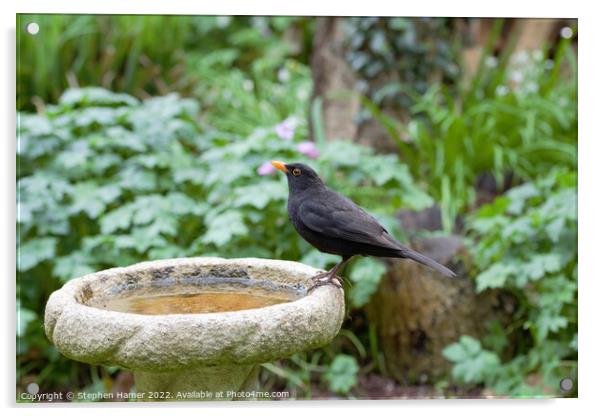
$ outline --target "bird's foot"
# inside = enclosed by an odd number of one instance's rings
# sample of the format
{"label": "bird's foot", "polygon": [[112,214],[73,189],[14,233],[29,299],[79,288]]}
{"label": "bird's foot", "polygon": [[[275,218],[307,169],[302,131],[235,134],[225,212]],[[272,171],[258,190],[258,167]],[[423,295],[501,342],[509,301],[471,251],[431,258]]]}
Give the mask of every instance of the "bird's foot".
{"label": "bird's foot", "polygon": [[321,272],[323,273],[319,273],[312,277],[311,278],[311,279],[314,283],[321,280],[325,278],[329,278],[331,276],[330,273],[331,272]]}
{"label": "bird's foot", "polygon": [[311,278],[313,283],[312,286],[308,290],[309,293],[318,287],[330,284],[342,289],[343,287],[343,282],[341,278],[337,275],[333,275],[327,272],[328,273],[321,273]]}

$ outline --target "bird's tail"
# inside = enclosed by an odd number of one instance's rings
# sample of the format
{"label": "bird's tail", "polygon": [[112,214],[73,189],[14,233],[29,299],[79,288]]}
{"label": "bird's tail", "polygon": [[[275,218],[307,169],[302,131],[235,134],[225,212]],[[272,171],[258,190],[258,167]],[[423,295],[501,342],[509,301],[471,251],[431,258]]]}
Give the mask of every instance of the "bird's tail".
{"label": "bird's tail", "polygon": [[447,277],[456,277],[455,273],[446,267],[442,265],[428,257],[410,249],[405,247],[399,250],[400,257],[410,259],[422,264],[435,270]]}

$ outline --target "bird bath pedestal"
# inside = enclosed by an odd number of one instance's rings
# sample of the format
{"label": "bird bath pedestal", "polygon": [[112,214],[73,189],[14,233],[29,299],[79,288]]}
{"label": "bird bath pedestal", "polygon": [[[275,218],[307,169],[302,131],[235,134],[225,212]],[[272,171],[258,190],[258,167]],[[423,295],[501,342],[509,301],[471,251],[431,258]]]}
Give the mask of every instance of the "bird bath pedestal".
{"label": "bird bath pedestal", "polygon": [[257,383],[258,364],[285,358],[297,352],[313,349],[329,343],[338,333],[344,317],[344,298],[342,290],[333,285],[320,286],[308,293],[312,278],[319,270],[294,262],[258,259],[227,259],[202,257],[151,261],[123,268],[109,269],[72,280],[51,295],[46,307],[45,328],[47,336],[60,352],[68,358],[92,364],[122,367],[133,371],[139,400],[226,400],[256,397]]}

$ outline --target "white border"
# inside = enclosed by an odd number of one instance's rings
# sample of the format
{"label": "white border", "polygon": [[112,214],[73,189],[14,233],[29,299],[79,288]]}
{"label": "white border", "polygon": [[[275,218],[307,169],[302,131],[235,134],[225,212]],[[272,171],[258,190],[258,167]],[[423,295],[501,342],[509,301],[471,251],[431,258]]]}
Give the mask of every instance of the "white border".
{"label": "white border", "polygon": [[440,1],[398,2],[382,0],[337,2],[310,0],[294,2],[280,2],[272,0],[233,0],[214,2],[192,3],[185,0],[156,1],[106,0],[99,2],[79,2],[75,5],[67,1],[58,1],[30,0],[18,6],[19,13],[89,13],[132,14],[227,14],[284,15],[327,15],[398,16],[470,16],[483,17],[490,16],[513,17],[577,17],[578,11],[584,8],[576,3],[570,4],[557,1],[547,1],[543,3],[520,0],[508,0],[497,2],[469,1]]}
{"label": "white border", "polygon": [[[0,58],[4,96],[0,101],[3,132],[1,181],[4,199],[1,205],[3,238],[0,251],[5,272],[3,276],[4,316],[2,351],[5,365],[0,390],[4,406],[11,407],[8,413],[23,414],[41,412],[51,415],[82,411],[84,406],[14,407],[15,378],[14,345],[15,195],[14,129],[15,125],[15,13],[53,12],[70,13],[151,14],[214,14],[389,15],[547,17],[579,17],[579,222],[580,226],[579,245],[579,314],[580,334],[579,399],[494,401],[478,400],[385,402],[381,401],[339,402],[312,402],[209,404],[138,404],[146,414],[164,414],[167,407],[178,407],[177,412],[191,413],[225,411],[250,415],[271,413],[304,414],[315,410],[335,411],[334,406],[343,406],[346,413],[356,408],[358,412],[365,413],[376,407],[378,412],[427,414],[502,415],[522,410],[551,414],[586,413],[591,408],[599,408],[601,347],[600,343],[601,289],[602,274],[596,261],[600,256],[602,232],[600,203],[601,149],[602,131],[600,74],[602,69],[600,54],[602,18],[595,8],[595,2],[540,1],[508,0],[492,2],[466,0],[402,2],[379,0],[340,3],[312,0],[285,2],[272,0],[201,2],[186,0],[152,1],[128,0],[104,0],[100,2],[75,2],[64,0],[33,0],[17,4],[2,1],[0,16],[3,24]],[[132,410],[116,404],[85,406],[85,413],[96,414],[111,412],[129,414]]]}

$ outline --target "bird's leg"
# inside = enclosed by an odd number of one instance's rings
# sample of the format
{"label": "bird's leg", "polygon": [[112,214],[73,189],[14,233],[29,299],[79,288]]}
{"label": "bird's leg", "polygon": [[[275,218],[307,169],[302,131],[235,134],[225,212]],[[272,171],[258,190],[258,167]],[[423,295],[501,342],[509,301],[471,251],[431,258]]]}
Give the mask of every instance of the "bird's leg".
{"label": "bird's leg", "polygon": [[310,278],[314,281],[315,281],[321,280],[325,278],[332,279],[334,275],[336,278],[336,274],[339,269],[350,259],[348,258],[343,258],[343,260],[335,265],[333,268],[326,272],[320,273]]}
{"label": "bird's leg", "polygon": [[351,257],[344,256],[342,260],[333,267],[330,271],[318,274],[312,277],[313,285],[309,290],[312,290],[319,286],[332,283],[334,279],[337,283],[333,283],[338,287],[342,287],[343,283],[342,279],[338,276],[336,274],[339,269],[344,266]]}

